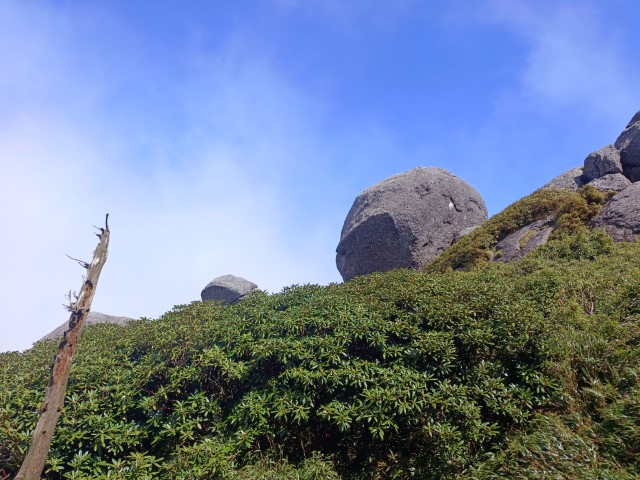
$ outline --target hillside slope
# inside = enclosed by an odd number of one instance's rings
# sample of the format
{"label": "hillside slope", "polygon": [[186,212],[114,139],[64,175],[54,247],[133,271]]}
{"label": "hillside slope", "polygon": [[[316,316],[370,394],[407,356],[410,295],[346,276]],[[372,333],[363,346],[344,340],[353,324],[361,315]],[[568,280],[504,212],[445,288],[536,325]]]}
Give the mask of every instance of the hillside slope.
{"label": "hillside slope", "polygon": [[[237,305],[223,306],[208,302],[179,306],[156,321],[137,320],[127,326],[97,325],[85,330],[72,372],[65,410],[58,427],[44,479],[247,478],[359,479],[382,478],[639,478],[640,469],[640,243],[614,244],[603,232],[586,228],[582,207],[601,203],[583,197],[563,203],[554,198],[547,203],[567,229],[520,261],[506,264],[485,262],[474,256],[463,264],[443,262],[424,273],[402,270],[359,277],[345,284],[295,286],[273,295],[256,292]],[[56,342],[46,341],[23,353],[0,353],[0,475],[15,475],[36,419]],[[480,230],[469,235],[467,252],[486,252],[495,238],[485,245],[470,241],[488,236]],[[507,231],[506,225],[488,225],[496,231]],[[470,271],[451,271],[462,265]]]}

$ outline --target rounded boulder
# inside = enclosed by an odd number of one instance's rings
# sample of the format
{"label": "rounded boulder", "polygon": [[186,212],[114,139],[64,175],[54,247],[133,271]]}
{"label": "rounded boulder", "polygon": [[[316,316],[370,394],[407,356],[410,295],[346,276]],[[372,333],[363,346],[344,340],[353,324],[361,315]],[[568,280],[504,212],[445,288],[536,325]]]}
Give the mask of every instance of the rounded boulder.
{"label": "rounded boulder", "polygon": [[623,174],[623,169],[620,157],[620,152],[612,145],[607,145],[601,149],[592,153],[585,159],[584,166],[584,180],[587,182],[612,174]]}
{"label": "rounded boulder", "polygon": [[225,275],[216,278],[209,283],[201,292],[201,297],[202,301],[210,300],[214,301],[218,301],[228,305],[236,303],[259,287],[256,284],[241,277],[237,277],[232,275]]}
{"label": "rounded boulder", "polygon": [[422,269],[457,239],[461,231],[484,223],[488,218],[486,206],[480,194],[466,182],[444,169],[432,167],[420,167],[388,178],[362,192],[355,200],[345,220],[337,248],[336,263],[339,271],[345,281],[359,275],[401,268]]}

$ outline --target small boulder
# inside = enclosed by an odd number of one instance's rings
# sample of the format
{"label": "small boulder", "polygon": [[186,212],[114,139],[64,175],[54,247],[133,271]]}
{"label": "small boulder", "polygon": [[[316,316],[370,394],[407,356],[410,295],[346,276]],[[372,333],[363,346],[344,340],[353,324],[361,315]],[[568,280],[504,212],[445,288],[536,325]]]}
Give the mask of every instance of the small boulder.
{"label": "small boulder", "polygon": [[596,217],[592,220],[593,225],[597,227],[602,227],[615,241],[633,241],[637,239],[640,234],[640,199],[640,183],[634,183],[612,198],[609,202]]}
{"label": "small boulder", "polygon": [[633,182],[640,181],[640,111],[636,113],[627,126],[614,143],[615,148],[619,150],[623,171],[626,177]]}
{"label": "small boulder", "polygon": [[202,301],[210,300],[223,302],[225,304],[233,304],[238,302],[245,296],[258,289],[257,285],[243,278],[230,275],[224,275],[216,278],[207,285],[201,292],[201,297]]}
{"label": "small boulder", "polygon": [[[101,323],[111,323],[121,325],[125,325],[134,319],[128,317],[114,316],[96,312],[89,312],[87,315],[85,326],[88,326]],[[44,340],[60,338],[64,335],[64,333],[68,328],[68,321],[65,322],[39,340]]]}
{"label": "small boulder", "polygon": [[580,189],[585,184],[583,176],[583,170],[581,167],[577,167],[564,172],[540,188],[543,189],[560,189],[576,191]]}
{"label": "small boulder", "polygon": [[552,217],[546,219],[534,222],[508,235],[499,242],[496,246],[497,255],[495,256],[494,261],[503,262],[509,262],[521,258],[527,253],[537,247],[547,242],[549,236],[554,229]]}
{"label": "small boulder", "polygon": [[596,188],[597,190],[602,191],[611,190],[619,192],[625,189],[630,185],[631,185],[631,181],[621,173],[614,174],[609,174],[591,181],[587,184]]}
{"label": "small boulder", "polygon": [[362,192],[355,200],[345,220],[337,250],[336,263],[339,271],[345,281],[359,275],[401,268],[422,269],[458,238],[458,233],[464,229],[484,223],[488,218],[486,206],[479,193],[467,183],[444,169],[431,167],[420,167],[388,178]]}
{"label": "small boulder", "polygon": [[607,145],[601,149],[590,154],[585,160],[583,174],[585,182],[589,182],[592,180],[597,179],[610,174],[622,174],[623,170],[619,151],[612,145]]}

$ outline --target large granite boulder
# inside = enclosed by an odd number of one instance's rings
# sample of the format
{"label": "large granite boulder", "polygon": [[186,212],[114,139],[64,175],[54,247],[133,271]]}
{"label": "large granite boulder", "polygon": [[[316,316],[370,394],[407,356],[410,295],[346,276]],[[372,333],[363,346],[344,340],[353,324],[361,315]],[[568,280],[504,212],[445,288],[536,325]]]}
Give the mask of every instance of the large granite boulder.
{"label": "large granite boulder", "polygon": [[623,174],[623,169],[619,151],[612,145],[607,145],[601,149],[592,153],[585,159],[583,175],[585,183],[596,179],[603,177],[610,174]]}
{"label": "large granite boulder", "polygon": [[201,297],[202,301],[210,300],[223,302],[225,304],[233,304],[238,302],[245,296],[258,289],[257,285],[243,278],[230,275],[225,275],[216,278],[209,283],[201,292]]}
{"label": "large granite boulder", "polygon": [[633,182],[640,181],[640,111],[636,113],[627,126],[614,143],[615,148],[619,150],[623,171],[626,177]]}
{"label": "large granite boulder", "polygon": [[541,187],[541,189],[560,189],[576,191],[580,189],[585,184],[583,174],[583,168],[577,167],[564,172],[556,177],[546,184]]}
{"label": "large granite boulder", "polygon": [[[124,325],[133,320],[132,318],[119,316],[112,316],[97,312],[88,312],[85,325],[86,326],[102,323],[111,323],[120,325]],[[43,340],[61,338],[66,330],[68,329],[68,321],[65,321],[64,323],[40,339]]]}
{"label": "large granite boulder", "polygon": [[420,167],[391,177],[363,191],[356,199],[345,220],[337,250],[336,264],[345,281],[359,275],[399,268],[421,269],[455,241],[462,230],[484,223],[487,219],[487,209],[479,193],[467,183],[444,169],[431,167]]}
{"label": "large granite boulder", "polygon": [[609,174],[596,179],[589,182],[588,185],[594,186],[597,190],[604,191],[611,190],[619,192],[627,188],[632,182],[626,177],[620,173],[614,174]]}
{"label": "large granite boulder", "polygon": [[640,234],[640,183],[633,183],[621,192],[614,196],[596,217],[592,221],[593,225],[597,227],[602,227],[615,241],[633,241],[637,239]]}

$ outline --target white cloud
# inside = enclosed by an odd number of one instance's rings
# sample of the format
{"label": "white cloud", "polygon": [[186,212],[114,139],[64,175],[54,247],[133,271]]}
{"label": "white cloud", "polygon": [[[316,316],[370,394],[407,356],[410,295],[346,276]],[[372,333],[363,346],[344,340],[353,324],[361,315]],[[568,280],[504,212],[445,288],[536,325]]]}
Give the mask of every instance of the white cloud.
{"label": "white cloud", "polygon": [[[3,86],[21,94],[12,100],[11,107],[0,111],[0,158],[3,174],[0,179],[0,219],[5,233],[0,238],[0,301],[2,305],[0,350],[25,348],[68,318],[61,306],[66,292],[80,287],[82,270],[64,255],[89,260],[97,241],[91,226],[102,224],[105,213],[110,213],[111,239],[110,252],[94,299],[93,310],[116,315],[156,317],[175,305],[199,299],[200,290],[214,277],[230,273],[255,281],[261,288],[273,291],[294,283],[338,281],[333,251],[325,247],[340,230],[330,208],[301,236],[291,238],[290,213],[286,188],[289,168],[302,168],[291,159],[309,146],[305,127],[317,111],[301,95],[287,87],[264,59],[227,52],[214,57],[194,50],[191,69],[165,91],[167,106],[177,118],[172,131],[146,111],[147,105],[131,105],[132,118],[115,117],[105,100],[110,94],[110,78],[89,78],[75,50],[83,47],[69,27],[74,21],[58,23],[54,10],[41,12],[42,29],[28,29],[27,7],[11,3],[2,7],[4,23],[17,25],[11,33],[0,33],[0,52],[13,52],[13,58],[0,57]],[[42,66],[55,65],[51,84],[44,80],[34,87],[31,81]],[[20,42],[28,30],[29,43]]]}
{"label": "white cloud", "polygon": [[617,124],[622,116],[626,117],[640,101],[640,94],[636,87],[640,79],[637,63],[632,62],[622,53],[634,47],[624,44],[629,32],[624,31],[624,22],[617,24],[611,22],[603,12],[604,5],[595,2],[507,0],[489,0],[485,2],[464,1],[456,2],[456,8],[451,10],[451,18],[456,22],[498,25],[512,32],[514,41],[523,43],[526,52],[520,76],[519,90],[505,92],[505,100],[513,105],[520,104],[520,110],[548,111],[567,110],[578,111],[593,117],[603,115]]}
{"label": "white cloud", "polygon": [[[496,213],[509,204],[568,169],[582,164],[589,152],[613,142],[640,105],[640,72],[637,64],[626,53],[632,50],[633,22],[621,18],[616,22],[611,21],[618,9],[602,2],[564,0],[560,1],[534,0],[457,0],[450,4],[446,19],[453,34],[481,38],[508,43],[496,52],[505,63],[495,80],[501,87],[500,93],[488,98],[491,102],[483,121],[473,126],[457,145],[461,153],[474,152],[473,159],[485,159],[476,174],[476,185],[482,193],[493,191],[485,199],[492,213]],[[496,178],[509,177],[509,185],[495,189]]]}

